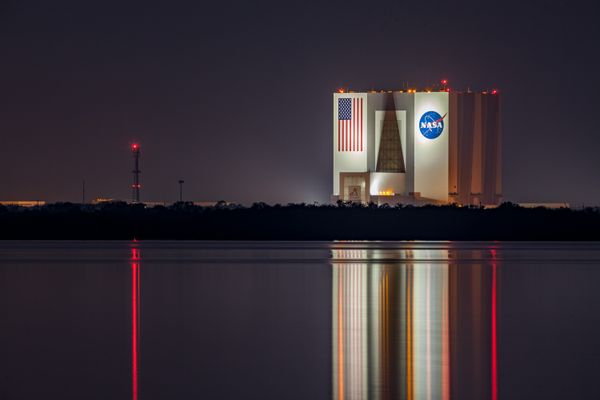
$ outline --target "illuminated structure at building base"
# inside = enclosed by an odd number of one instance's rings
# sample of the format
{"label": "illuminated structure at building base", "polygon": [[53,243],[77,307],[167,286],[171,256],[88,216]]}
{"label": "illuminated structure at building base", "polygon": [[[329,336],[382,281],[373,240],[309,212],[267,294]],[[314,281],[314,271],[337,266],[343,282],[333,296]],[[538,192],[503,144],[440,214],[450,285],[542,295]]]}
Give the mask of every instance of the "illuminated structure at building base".
{"label": "illuminated structure at building base", "polygon": [[501,145],[499,94],[495,91],[472,93],[450,92],[444,83],[434,91],[341,92],[333,94],[333,200],[386,203],[489,205],[499,204],[502,196]]}

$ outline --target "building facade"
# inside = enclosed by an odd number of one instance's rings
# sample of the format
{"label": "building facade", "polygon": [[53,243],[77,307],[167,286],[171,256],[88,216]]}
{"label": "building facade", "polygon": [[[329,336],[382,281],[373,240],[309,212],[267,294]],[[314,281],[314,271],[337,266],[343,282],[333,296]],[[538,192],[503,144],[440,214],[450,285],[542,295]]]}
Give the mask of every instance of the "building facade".
{"label": "building facade", "polygon": [[462,93],[443,90],[422,92],[406,91],[334,93],[333,101],[333,200],[385,203],[427,204],[494,205],[501,201],[502,192],[500,109],[499,96],[496,92]]}

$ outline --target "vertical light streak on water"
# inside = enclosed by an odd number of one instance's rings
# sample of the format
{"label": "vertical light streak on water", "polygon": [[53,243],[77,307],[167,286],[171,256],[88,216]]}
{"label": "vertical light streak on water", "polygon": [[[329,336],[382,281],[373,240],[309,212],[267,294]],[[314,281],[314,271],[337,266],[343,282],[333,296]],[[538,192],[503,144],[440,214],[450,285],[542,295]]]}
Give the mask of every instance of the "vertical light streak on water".
{"label": "vertical light streak on water", "polygon": [[368,318],[367,327],[368,325],[368,342],[367,365],[369,369],[365,375],[368,377],[368,398],[371,400],[380,400],[382,389],[382,369],[383,365],[382,358],[382,337],[383,333],[382,326],[382,292],[381,288],[383,284],[382,277],[382,270],[378,265],[369,266],[369,297],[367,302],[368,306],[367,310]]}
{"label": "vertical light streak on water", "polygon": [[425,400],[427,397],[427,333],[427,275],[425,266],[417,264],[414,268],[413,299],[413,367],[414,373],[413,377],[414,391],[413,395],[416,400]]}
{"label": "vertical light streak on water", "polygon": [[[368,382],[368,370],[366,353],[367,345],[367,331],[368,327],[366,309],[367,305],[366,292],[368,266],[364,263],[359,263],[358,268],[359,279],[358,294],[359,301],[358,308],[359,333],[358,352],[359,374],[359,398],[363,399],[367,397],[366,389]],[[358,252],[357,257],[362,260],[365,256],[365,254],[362,250]]]}
{"label": "vertical light streak on water", "polygon": [[337,382],[336,388],[337,390],[337,396],[333,396],[339,400],[344,400],[344,384],[345,380],[344,361],[344,316],[343,318],[344,307],[343,296],[344,292],[343,288],[344,270],[343,265],[334,265],[334,282],[337,282],[337,288],[334,284],[335,295],[337,296],[333,304],[337,305],[334,315],[334,329],[337,334],[337,353],[334,355],[337,361],[334,365],[334,378]]}
{"label": "vertical light streak on water", "polygon": [[386,400],[387,388],[387,359],[386,332],[387,328],[386,321],[385,296],[385,271],[381,269],[381,273],[377,292],[378,294],[378,300],[377,304],[379,317],[379,335],[378,340],[379,364],[379,376],[380,388],[379,392],[383,395],[382,398]]}
{"label": "vertical light streak on water", "polygon": [[441,380],[441,400],[450,400],[450,343],[449,320],[449,303],[450,299],[449,292],[449,265],[444,265],[442,273],[442,333],[441,338],[442,342],[441,347]]}
{"label": "vertical light streak on water", "polygon": [[428,297],[430,294],[428,280],[428,272],[429,266],[424,264],[416,264],[414,268],[413,313],[412,311],[413,329],[413,367],[414,399],[421,400],[429,400],[429,390],[428,377],[431,371],[428,349],[430,323],[429,318],[430,314]]}
{"label": "vertical light streak on water", "polygon": [[425,329],[426,351],[425,359],[426,371],[426,384],[425,388],[427,400],[432,400],[432,352],[431,348],[432,334],[432,315],[431,287],[432,283],[431,274],[431,265],[423,266],[425,270],[425,308],[426,312],[425,321]]}
{"label": "vertical light streak on water", "polygon": [[140,273],[140,253],[138,248],[131,248],[131,272],[132,276],[131,299],[131,304],[132,348],[132,400],[138,400],[138,389],[139,367],[139,303],[140,287],[139,283]]}
{"label": "vertical light streak on water", "polygon": [[406,293],[406,316],[407,324],[406,333],[407,337],[406,356],[407,371],[406,378],[407,385],[406,390],[408,400],[414,400],[414,339],[413,341],[414,334],[414,269],[414,265],[407,266]]}
{"label": "vertical light streak on water", "polygon": [[496,249],[491,249],[492,261],[492,272],[491,295],[491,400],[498,400],[498,378],[497,361],[498,363],[497,354],[497,274]]}
{"label": "vertical light streak on water", "polygon": [[354,264],[350,264],[348,278],[349,296],[347,296],[348,324],[348,365],[350,373],[348,384],[349,384],[348,399],[353,400],[356,396],[356,328],[356,310],[355,306],[356,296],[356,276],[355,272],[356,269]]}
{"label": "vertical light streak on water", "polygon": [[360,399],[361,397],[361,382],[362,378],[361,373],[360,355],[361,343],[361,333],[362,329],[360,317],[360,307],[361,303],[360,290],[360,282],[361,284],[360,273],[361,267],[358,263],[353,265],[354,287],[354,299],[353,304],[354,326],[354,345],[353,349],[355,357],[354,361],[355,383],[355,391],[356,395],[355,398]]}
{"label": "vertical light streak on water", "polygon": [[406,380],[406,372],[407,368],[406,361],[406,345],[407,341],[406,334],[406,281],[406,276],[407,266],[404,264],[399,266],[398,283],[399,281],[398,292],[394,294],[394,297],[398,303],[397,314],[398,321],[396,337],[399,343],[399,350],[395,355],[398,360],[397,378],[398,380],[398,397],[402,400],[406,400],[406,389],[407,385]]}

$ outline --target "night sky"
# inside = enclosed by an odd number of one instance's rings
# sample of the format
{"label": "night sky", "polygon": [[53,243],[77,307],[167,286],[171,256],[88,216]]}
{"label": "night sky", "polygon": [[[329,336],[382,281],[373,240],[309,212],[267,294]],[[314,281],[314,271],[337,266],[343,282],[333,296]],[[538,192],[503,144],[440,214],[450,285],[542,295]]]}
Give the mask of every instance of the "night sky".
{"label": "night sky", "polygon": [[88,200],[97,196],[130,199],[132,159],[128,145],[134,140],[141,142],[142,200],[173,201],[178,198],[178,179],[185,179],[184,197],[189,200],[263,201],[273,203],[328,201],[332,183],[332,92],[341,86],[357,90],[401,88],[405,81],[419,88],[446,77],[454,89],[498,89],[502,96],[504,195],[510,201],[567,201],[574,205],[600,204],[600,131],[598,127],[600,78],[600,54],[598,50],[600,6],[591,1],[478,1],[474,2],[392,1],[331,2],[283,1],[222,1],[204,2],[148,1],[125,5],[120,1],[0,1],[0,200],[29,199],[81,201],[81,180],[85,178]]}

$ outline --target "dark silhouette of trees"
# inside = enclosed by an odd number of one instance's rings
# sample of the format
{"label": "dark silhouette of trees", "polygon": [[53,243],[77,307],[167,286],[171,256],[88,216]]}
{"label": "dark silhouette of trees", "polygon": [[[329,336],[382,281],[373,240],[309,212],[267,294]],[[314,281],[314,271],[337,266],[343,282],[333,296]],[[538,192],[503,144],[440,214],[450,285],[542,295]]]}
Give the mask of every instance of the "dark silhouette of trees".
{"label": "dark silhouette of trees", "polygon": [[96,205],[67,203],[57,203],[29,208],[10,206],[0,206],[0,239],[152,239],[247,240],[600,240],[600,209],[596,207],[577,210],[568,209],[522,208],[515,204],[505,203],[496,208],[445,206],[428,206],[359,204],[338,201],[336,205],[300,204],[274,205],[258,202],[249,207],[219,201],[215,206],[207,207],[197,206],[190,202],[178,202],[169,206],[148,207],[140,203],[111,202]]}

